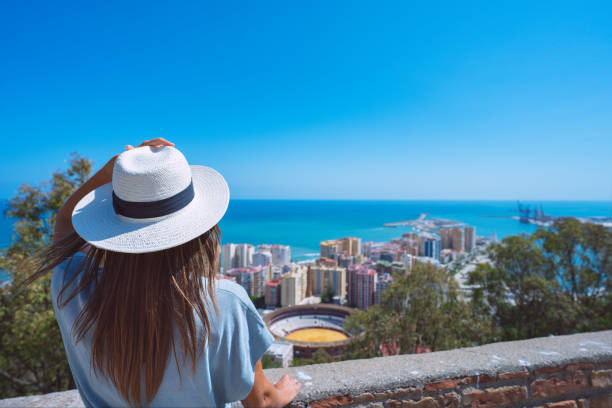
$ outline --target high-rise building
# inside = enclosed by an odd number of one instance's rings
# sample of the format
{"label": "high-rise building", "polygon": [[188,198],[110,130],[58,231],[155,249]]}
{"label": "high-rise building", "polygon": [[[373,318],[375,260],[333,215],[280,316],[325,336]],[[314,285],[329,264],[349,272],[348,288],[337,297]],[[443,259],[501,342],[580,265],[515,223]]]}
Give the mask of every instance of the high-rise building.
{"label": "high-rise building", "polygon": [[320,244],[320,257],[323,258],[335,259],[335,255],[337,250],[337,244],[335,240],[330,240],[326,241],[322,241]]}
{"label": "high-rise building", "polygon": [[425,242],[428,237],[424,235],[419,235],[418,244],[418,256],[425,256]]}
{"label": "high-rise building", "polygon": [[237,283],[243,287],[249,296],[262,296],[264,293],[265,275],[268,270],[266,267],[260,266],[254,266],[250,266],[245,268],[232,268],[225,274],[228,276],[234,277]]}
{"label": "high-rise building", "polygon": [[269,251],[259,250],[255,252],[254,251],[252,258],[252,264],[258,266],[267,266],[271,264],[272,262],[272,255]]}
{"label": "high-rise building", "polygon": [[233,268],[244,268],[252,264],[252,258],[254,247],[250,244],[236,244],[228,243],[223,246],[222,251],[222,260],[223,272],[225,273]]}
{"label": "high-rise building", "polygon": [[316,265],[321,266],[335,267],[338,266],[338,260],[333,259],[329,258],[317,258],[319,259],[315,260]]}
{"label": "high-rise building", "polygon": [[320,256],[323,258],[327,258],[336,259],[338,255],[342,253],[346,256],[356,256],[361,254],[361,238],[346,237],[339,239],[324,241],[320,242]]}
{"label": "high-rise building", "polygon": [[375,286],[374,300],[374,304],[379,304],[381,301],[381,295],[383,291],[387,289],[390,284],[393,280],[393,277],[389,274],[382,274],[378,279]]}
{"label": "high-rise building", "polygon": [[451,245],[452,249],[458,252],[463,252],[465,248],[465,241],[464,230],[461,228],[452,228],[450,232],[451,236]]}
{"label": "high-rise building", "polygon": [[285,265],[291,263],[291,251],[290,246],[275,244],[270,245],[268,244],[260,244],[257,248],[259,252],[269,252],[271,255],[271,263],[275,265]]}
{"label": "high-rise building", "polygon": [[365,268],[363,266],[354,264],[348,266],[346,271],[347,287],[347,306],[355,307],[356,303],[357,293],[357,279],[356,275],[360,270]]}
{"label": "high-rise building", "polygon": [[328,285],[332,287],[335,296],[339,296],[340,298],[344,299],[346,295],[346,268],[321,266],[314,265],[309,268],[308,278],[311,291],[313,296],[319,296],[323,294]]}
{"label": "high-rise building", "polygon": [[271,250],[272,254],[272,263],[276,265],[283,265],[291,263],[291,251],[290,246],[276,244],[272,246]]}
{"label": "high-rise building", "polygon": [[377,280],[377,272],[373,269],[368,269],[364,270],[361,270],[356,273],[356,307],[360,309],[365,310],[374,303],[375,297],[374,297]]}
{"label": "high-rise building", "polygon": [[465,250],[469,252],[470,251],[472,251],[475,247],[476,231],[475,227],[471,226],[467,226],[464,228],[465,246]]}
{"label": "high-rise building", "polygon": [[292,306],[300,303],[305,298],[307,285],[307,268],[303,265],[299,265],[284,274],[281,279],[281,306]]}
{"label": "high-rise building", "polygon": [[361,238],[347,237],[349,238],[343,238],[339,241],[341,241],[341,247],[342,251],[347,253],[347,255],[352,256],[356,256],[361,254]]}
{"label": "high-rise building", "polygon": [[411,254],[406,252],[403,256],[402,261],[405,267],[406,273],[409,273],[412,269],[416,261],[416,255]]}
{"label": "high-rise building", "polygon": [[424,247],[425,251],[424,256],[436,259],[436,260],[440,260],[440,240],[433,238],[429,237],[431,238],[426,238],[424,242]]}
{"label": "high-rise building", "polygon": [[447,249],[451,248],[450,240],[451,241],[450,229],[446,228],[444,228],[440,230],[441,249]]}
{"label": "high-rise building", "polygon": [[252,264],[252,257],[254,250],[253,245],[244,243],[236,245],[235,260],[235,267],[242,268],[246,267]]}
{"label": "high-rise building", "polygon": [[265,303],[267,307],[275,307],[280,306],[281,302],[281,279],[271,280],[265,284],[264,294],[265,298]]}
{"label": "high-rise building", "polygon": [[236,244],[229,243],[222,246],[222,262],[223,274],[227,274],[228,271],[234,267],[233,262],[235,255]]}

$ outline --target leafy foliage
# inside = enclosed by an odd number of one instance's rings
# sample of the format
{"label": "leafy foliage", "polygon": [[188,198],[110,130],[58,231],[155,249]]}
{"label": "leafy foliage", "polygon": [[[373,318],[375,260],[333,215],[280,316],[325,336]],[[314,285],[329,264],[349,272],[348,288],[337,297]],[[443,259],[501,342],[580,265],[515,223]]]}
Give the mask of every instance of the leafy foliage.
{"label": "leafy foliage", "polygon": [[573,218],[558,218],[550,228],[540,228],[533,235],[508,236],[499,244],[493,244],[488,248],[489,263],[480,264],[468,274],[467,284],[472,287],[470,296],[462,297],[453,276],[459,271],[454,269],[446,270],[427,264],[418,264],[409,276],[397,275],[394,282],[382,295],[381,304],[372,306],[367,311],[355,310],[347,320],[345,328],[355,335],[359,334],[348,348],[347,359],[379,356],[385,353],[412,353],[416,346],[424,345],[436,350],[507,340],[514,340],[587,331],[612,329],[612,231],[600,225],[585,223]]}
{"label": "leafy foliage", "polygon": [[322,294],[321,297],[321,302],[324,303],[332,303],[335,293],[330,283],[328,283],[325,287],[325,289]]}
{"label": "leafy foliage", "polygon": [[[463,263],[458,261],[450,271],[427,263],[417,263],[409,275],[395,274],[393,283],[382,294],[380,304],[372,306],[366,311],[355,310],[346,321],[345,328],[356,336],[349,346],[345,358],[362,358],[397,353],[412,353],[419,346],[427,346],[434,351],[498,341],[612,328],[612,231],[601,226],[582,222],[571,218],[560,218],[549,229],[541,228],[531,236],[512,236],[490,246],[488,252],[490,263],[479,264],[468,276],[468,283],[473,289],[469,295],[460,291],[454,275]],[[6,216],[17,219],[11,245],[0,253],[0,268],[8,272],[11,280],[0,288],[0,396],[5,397],[35,393],[46,393],[74,387],[50,297],[50,277],[43,278],[28,287],[21,284],[35,269],[36,254],[50,242],[56,213],[77,186],[86,180],[92,169],[91,161],[73,154],[66,171],[56,171],[50,180],[38,186],[22,185],[16,196],[10,200]],[[323,349],[318,349],[311,359],[294,359],[294,366],[329,362],[335,360]],[[322,294],[322,301],[332,301],[335,292],[329,285]],[[251,298],[256,307],[264,307],[264,296]],[[266,368],[280,364],[264,357],[262,362]]]}
{"label": "leafy foliage", "polygon": [[478,314],[489,316],[494,320],[496,330],[490,341],[522,339],[542,336],[608,329],[612,328],[612,299],[611,295],[612,275],[612,232],[599,225],[584,223],[572,218],[560,218],[548,229],[541,228],[530,236],[513,236],[505,238],[502,243],[492,245],[489,250],[490,264],[479,265],[469,276],[468,283],[475,286],[471,303]]}
{"label": "leafy foliage", "polygon": [[262,367],[263,369],[272,368],[278,368],[283,367],[281,363],[270,356],[266,354],[264,354],[261,358]]}
{"label": "leafy foliage", "polygon": [[261,295],[263,296],[250,296],[251,301],[252,301],[256,308],[264,308],[265,306],[265,296]]}
{"label": "leafy foliage", "polygon": [[73,153],[67,171],[56,171],[49,180],[38,186],[21,185],[16,196],[10,199],[6,216],[17,219],[11,245],[0,253],[0,268],[9,273],[10,281],[0,289],[0,395],[7,397],[35,393],[45,393],[75,387],[66,358],[60,332],[55,317],[50,296],[50,275],[28,286],[22,285],[23,280],[35,270],[36,253],[51,242],[56,213],[77,186],[86,180],[92,169],[91,161]]}
{"label": "leafy foliage", "polygon": [[334,358],[323,348],[319,348],[312,354],[312,358],[294,358],[292,365],[297,366],[315,364],[328,363],[334,361]]}
{"label": "leafy foliage", "polygon": [[459,291],[457,282],[444,268],[440,268],[428,263],[417,263],[409,275],[399,274],[394,275],[394,280],[382,294],[381,303],[370,307],[365,311],[355,310],[348,318],[344,327],[355,336],[348,349],[347,358],[356,358],[382,356],[384,346],[389,354],[401,354],[412,353],[417,346],[427,346],[433,350],[441,350],[482,343],[490,331],[489,319],[482,319],[475,315]]}

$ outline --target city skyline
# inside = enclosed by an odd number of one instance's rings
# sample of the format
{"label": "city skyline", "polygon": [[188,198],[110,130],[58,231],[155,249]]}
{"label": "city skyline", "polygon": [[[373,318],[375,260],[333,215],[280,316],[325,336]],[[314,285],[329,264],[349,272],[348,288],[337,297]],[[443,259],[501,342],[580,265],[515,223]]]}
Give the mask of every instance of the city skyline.
{"label": "city skyline", "polygon": [[53,170],[64,168],[72,151],[93,159],[97,168],[126,145],[161,136],[174,142],[192,164],[210,165],[226,177],[233,199],[550,200],[612,200],[612,162],[607,158],[612,148],[612,29],[607,18],[612,7],[605,3],[544,3],[416,5],[392,1],[384,7],[361,1],[290,5],[274,2],[231,8],[213,3],[170,6],[146,3],[99,7],[76,2],[63,6],[41,3],[33,7],[18,3],[3,5],[0,15],[0,47],[4,57],[0,72],[0,129],[7,154],[1,165],[0,199],[10,198],[21,183],[37,184],[49,178]]}

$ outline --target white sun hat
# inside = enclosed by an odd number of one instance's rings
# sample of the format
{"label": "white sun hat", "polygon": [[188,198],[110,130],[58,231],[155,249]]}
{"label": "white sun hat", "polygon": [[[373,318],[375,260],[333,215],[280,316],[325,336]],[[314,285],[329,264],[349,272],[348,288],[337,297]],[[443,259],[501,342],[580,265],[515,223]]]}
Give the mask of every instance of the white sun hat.
{"label": "white sun hat", "polygon": [[172,248],[187,242],[211,229],[221,220],[229,205],[229,187],[221,174],[210,167],[189,164],[181,152],[174,147],[166,146],[157,148],[145,146],[123,152],[116,158],[111,182],[92,191],[82,198],[75,207],[72,216],[72,222],[75,230],[85,241],[98,248],[125,253],[146,253]]}

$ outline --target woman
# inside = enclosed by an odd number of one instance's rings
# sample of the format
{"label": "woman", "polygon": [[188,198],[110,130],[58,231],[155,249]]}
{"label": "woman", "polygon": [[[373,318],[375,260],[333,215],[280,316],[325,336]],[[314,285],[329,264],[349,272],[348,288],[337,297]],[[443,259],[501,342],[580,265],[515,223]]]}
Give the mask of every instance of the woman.
{"label": "woman", "polygon": [[229,202],[229,188],[220,173],[206,166],[189,166],[183,155],[169,141],[159,138],[142,143],[137,149],[128,145],[125,152],[114,157],[99,171],[70,196],[57,215],[53,244],[45,254],[41,266],[32,280],[52,270],[52,298],[74,380],[86,406],[218,406],[241,400],[246,407],[283,406],[292,401],[301,385],[285,374],[276,384],[269,383],[263,372],[260,358],[274,340],[244,289],[235,283],[225,279],[215,279],[220,254],[220,231],[217,224],[225,213]]}

